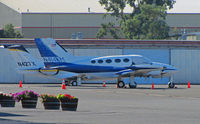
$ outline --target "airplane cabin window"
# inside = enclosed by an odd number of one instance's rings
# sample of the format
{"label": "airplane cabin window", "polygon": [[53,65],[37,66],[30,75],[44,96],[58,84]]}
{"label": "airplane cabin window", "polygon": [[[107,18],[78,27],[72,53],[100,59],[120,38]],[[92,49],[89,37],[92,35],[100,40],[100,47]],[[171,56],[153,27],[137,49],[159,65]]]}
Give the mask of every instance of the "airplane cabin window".
{"label": "airplane cabin window", "polygon": [[106,62],[107,63],[111,63],[113,61],[111,59],[107,59]]}
{"label": "airplane cabin window", "polygon": [[122,61],[119,59],[115,59],[116,64],[117,63],[120,63]]}
{"label": "airplane cabin window", "polygon": [[92,60],[91,63],[94,64],[97,62],[94,60]]}
{"label": "airplane cabin window", "polygon": [[103,60],[98,60],[98,64],[99,62],[100,64],[103,63]]}
{"label": "airplane cabin window", "polygon": [[123,59],[123,61],[127,63],[128,61],[129,63],[129,59],[127,58]]}

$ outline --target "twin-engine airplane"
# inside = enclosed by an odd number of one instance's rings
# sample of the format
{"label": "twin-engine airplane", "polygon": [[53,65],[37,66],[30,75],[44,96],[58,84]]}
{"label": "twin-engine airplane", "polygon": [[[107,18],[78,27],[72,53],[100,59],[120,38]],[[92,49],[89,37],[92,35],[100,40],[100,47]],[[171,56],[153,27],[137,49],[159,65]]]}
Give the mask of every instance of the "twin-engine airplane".
{"label": "twin-engine airplane", "polygon": [[[160,78],[170,76],[175,72],[176,72],[176,68],[170,65],[161,63],[154,62],[140,55],[120,55],[110,56],[94,57],[88,58],[77,56],[72,56],[53,39],[51,38],[36,38],[35,41],[38,48],[43,61],[40,61],[31,56],[27,50],[23,46],[19,45],[11,46],[3,46],[8,48],[11,52],[17,63],[18,69],[21,71],[36,72],[41,75],[46,76],[63,79],[64,78],[70,81],[72,85],[81,85],[81,80],[100,80],[113,79],[117,79],[117,84],[120,89],[126,86],[124,85],[128,83],[130,88],[136,88],[137,84],[134,80],[134,77],[145,77]],[[167,85],[172,89],[175,85],[171,80]],[[131,80],[127,83],[125,83],[122,79],[127,77]]]}

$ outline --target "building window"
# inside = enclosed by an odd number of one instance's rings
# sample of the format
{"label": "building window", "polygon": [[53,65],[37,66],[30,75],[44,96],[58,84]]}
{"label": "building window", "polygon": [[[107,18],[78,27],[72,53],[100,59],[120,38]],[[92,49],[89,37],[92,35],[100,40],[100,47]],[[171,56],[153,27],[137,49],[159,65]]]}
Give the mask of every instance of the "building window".
{"label": "building window", "polygon": [[117,63],[120,63],[122,61],[119,59],[115,59],[116,64]]}
{"label": "building window", "polygon": [[98,64],[99,62],[100,64],[103,63],[103,60],[98,60]]}
{"label": "building window", "polygon": [[91,63],[94,64],[97,62],[94,60],[92,60]]}
{"label": "building window", "polygon": [[111,63],[113,61],[111,59],[107,59],[106,61],[107,63]]}
{"label": "building window", "polygon": [[123,61],[127,63],[127,62],[131,61],[127,58],[123,59]]}

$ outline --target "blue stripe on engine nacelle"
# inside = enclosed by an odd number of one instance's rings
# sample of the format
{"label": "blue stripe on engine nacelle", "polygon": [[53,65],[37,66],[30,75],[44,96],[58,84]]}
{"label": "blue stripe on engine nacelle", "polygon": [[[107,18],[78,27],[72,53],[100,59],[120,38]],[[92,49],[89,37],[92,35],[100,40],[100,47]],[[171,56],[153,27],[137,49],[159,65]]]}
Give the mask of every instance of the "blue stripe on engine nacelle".
{"label": "blue stripe on engine nacelle", "polygon": [[42,57],[59,57],[51,51],[48,47],[49,46],[47,46],[43,43],[41,38],[35,38],[35,42],[39,50]]}

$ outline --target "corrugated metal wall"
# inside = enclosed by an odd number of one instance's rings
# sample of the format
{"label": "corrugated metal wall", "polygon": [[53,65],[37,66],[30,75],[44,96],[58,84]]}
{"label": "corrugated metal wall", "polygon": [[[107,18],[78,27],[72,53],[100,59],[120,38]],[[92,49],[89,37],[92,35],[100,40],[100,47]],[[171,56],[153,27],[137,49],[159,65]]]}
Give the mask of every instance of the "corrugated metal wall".
{"label": "corrugated metal wall", "polygon": [[[116,22],[117,23],[114,17],[113,18],[109,17],[109,16],[105,19],[102,18],[103,14],[95,13],[96,14],[89,13],[91,14],[81,13],[83,14],[71,13],[22,13],[22,30],[26,38],[44,37],[61,38],[71,38],[72,34],[76,33],[81,32],[83,36],[83,38],[95,38],[96,34],[98,31],[102,23],[112,22]],[[186,31],[191,32],[189,31],[195,32],[200,30],[200,22],[199,24],[200,18],[200,14],[168,14],[166,18],[166,21],[170,27],[176,27],[178,31],[182,31],[184,29],[186,29]],[[172,28],[171,33],[174,33],[174,29]]]}
{"label": "corrugated metal wall", "polygon": [[62,38],[71,38],[73,33],[74,34],[78,34],[78,31],[82,33],[83,38],[95,38],[96,34],[98,31],[101,24],[109,21],[113,22],[117,22],[116,21],[114,17],[109,17],[109,16],[105,19],[102,18],[103,14],[70,14],[64,13],[66,14],[56,13],[46,13],[48,14],[35,13],[29,14],[31,13],[23,13],[22,16],[22,24],[24,36],[27,38],[43,37]]}
{"label": "corrugated metal wall", "polygon": [[194,84],[200,84],[200,50],[195,50],[187,49],[189,50],[183,49],[172,49],[171,52],[171,61],[172,65],[173,65],[178,68],[178,72],[174,74],[174,81],[177,83],[187,83],[189,81]]}

